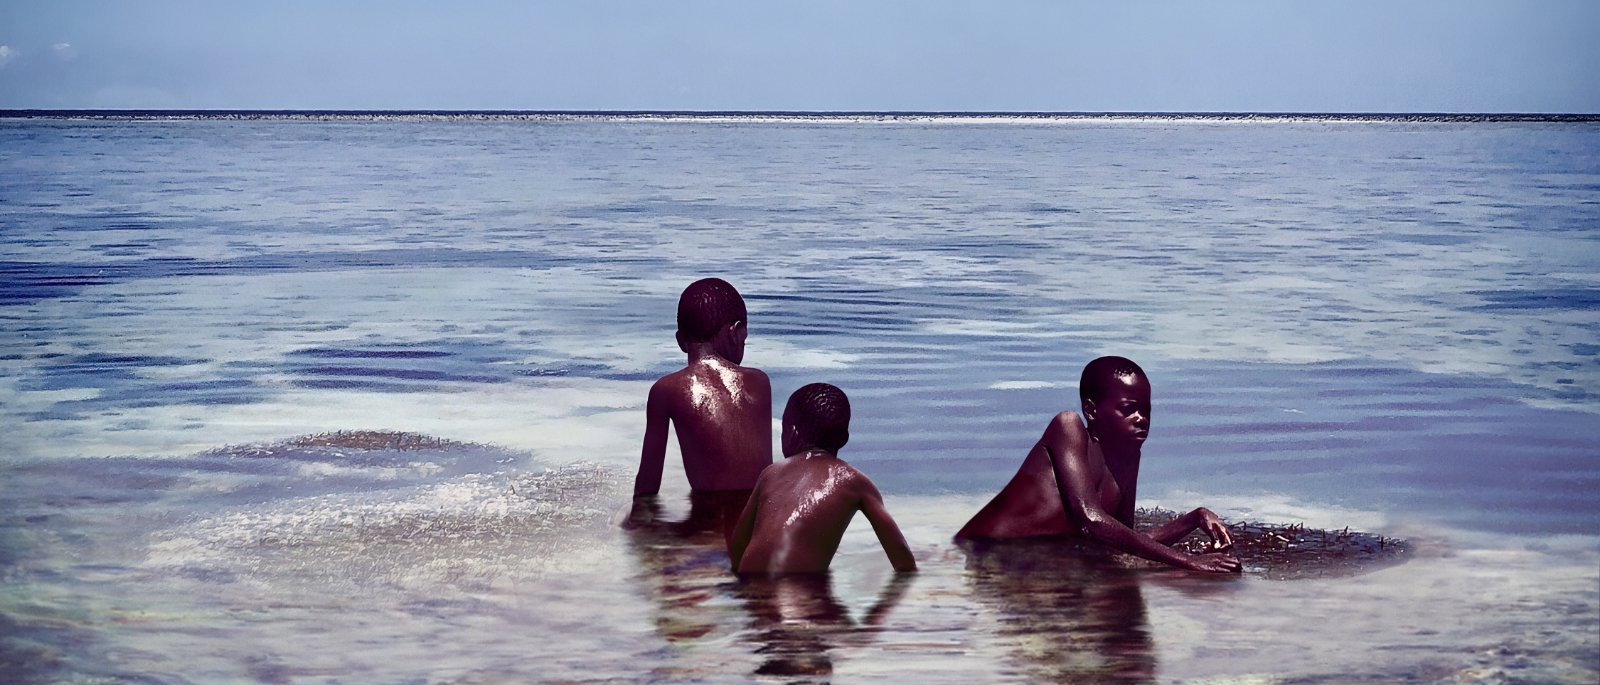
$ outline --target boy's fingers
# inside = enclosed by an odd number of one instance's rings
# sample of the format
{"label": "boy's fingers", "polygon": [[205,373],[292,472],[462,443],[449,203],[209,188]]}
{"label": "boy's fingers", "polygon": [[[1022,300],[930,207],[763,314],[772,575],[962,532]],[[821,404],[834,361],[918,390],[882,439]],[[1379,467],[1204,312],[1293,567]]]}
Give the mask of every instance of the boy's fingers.
{"label": "boy's fingers", "polygon": [[1226,547],[1232,545],[1231,536],[1226,526],[1218,521],[1208,525],[1207,532],[1218,545]]}
{"label": "boy's fingers", "polygon": [[1236,572],[1240,570],[1239,562],[1234,558],[1227,555],[1215,553],[1206,554],[1197,569],[1209,572]]}

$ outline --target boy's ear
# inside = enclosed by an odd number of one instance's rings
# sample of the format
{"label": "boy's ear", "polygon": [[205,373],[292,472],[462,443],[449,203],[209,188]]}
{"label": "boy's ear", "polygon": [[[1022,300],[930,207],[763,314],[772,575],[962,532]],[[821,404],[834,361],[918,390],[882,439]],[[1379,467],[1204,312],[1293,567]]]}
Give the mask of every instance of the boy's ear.
{"label": "boy's ear", "polygon": [[1097,406],[1093,399],[1084,398],[1081,405],[1083,418],[1092,438],[1093,435],[1093,429],[1096,417]]}
{"label": "boy's ear", "polygon": [[744,321],[738,320],[727,324],[717,332],[717,336],[735,342],[742,344],[747,339],[748,333]]}
{"label": "boy's ear", "polygon": [[683,331],[680,330],[676,332],[675,337],[680,350],[687,354],[689,351],[689,342],[688,338]]}
{"label": "boy's ear", "polygon": [[747,331],[742,320],[726,324],[719,330],[713,338],[713,342],[719,354],[733,363],[738,364],[742,362],[744,348],[747,337]]}

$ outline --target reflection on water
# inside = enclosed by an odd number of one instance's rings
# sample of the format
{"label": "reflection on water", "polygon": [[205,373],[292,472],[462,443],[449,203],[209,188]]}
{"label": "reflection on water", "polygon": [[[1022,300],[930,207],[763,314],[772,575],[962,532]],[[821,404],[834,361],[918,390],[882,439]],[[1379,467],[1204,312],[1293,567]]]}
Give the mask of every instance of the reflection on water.
{"label": "reflection on water", "polygon": [[725,603],[710,602],[716,597],[726,595],[734,583],[726,542],[748,497],[749,491],[691,493],[689,516],[679,521],[666,521],[660,499],[652,497],[644,503],[650,514],[648,523],[639,524],[629,531],[628,545],[639,566],[638,579],[656,606],[655,625],[661,637],[672,643],[697,640],[716,633],[718,627],[725,624]]}
{"label": "reflection on water", "polygon": [[748,498],[749,491],[691,493],[688,517],[677,521],[664,520],[660,499],[652,498],[644,502],[652,520],[629,530],[628,545],[640,567],[636,579],[654,604],[655,631],[670,644],[691,650],[690,666],[667,669],[678,676],[715,674],[710,664],[720,661],[713,653],[728,647],[759,656],[759,664],[752,671],[755,675],[784,677],[786,682],[798,682],[792,677],[830,677],[834,666],[830,652],[840,647],[862,647],[906,592],[913,575],[897,573],[885,584],[875,604],[857,620],[834,593],[832,574],[751,575],[740,578],[731,573],[726,543]]}
{"label": "reflection on water", "polygon": [[1153,681],[1157,665],[1138,571],[1124,567],[1109,557],[1090,554],[1054,539],[964,543],[969,553],[966,567],[974,598],[1000,615],[997,633],[1029,678],[1045,682],[1073,683],[1086,682],[1140,683]]}
{"label": "reflection on water", "polygon": [[[175,460],[165,470],[117,459],[57,461],[0,473],[0,682],[304,683],[767,682],[1204,682],[1242,675],[1251,683],[1458,681],[1592,683],[1597,672],[1595,555],[1591,539],[1543,538],[1540,549],[1454,549],[1436,542],[1402,564],[1359,576],[1275,581],[1253,573],[1218,579],[1171,571],[1121,568],[1054,542],[954,549],[948,535],[983,501],[965,496],[889,497],[920,563],[916,575],[895,576],[867,525],[849,530],[828,576],[740,579],[730,572],[720,523],[731,502],[665,502],[670,523],[615,531],[604,520],[627,501],[615,471],[570,466],[488,480],[452,472],[519,456],[486,447],[344,454],[279,446],[277,457],[218,451]],[[402,458],[440,466],[390,474],[389,460]],[[299,467],[308,464],[362,466],[371,476]],[[272,487],[311,495],[260,502]],[[128,479],[147,468],[160,479]]]}
{"label": "reflection on water", "polygon": [[848,609],[834,596],[831,573],[749,577],[739,584],[737,593],[750,617],[748,641],[754,644],[763,661],[754,673],[759,675],[828,677],[834,672],[830,651],[843,646],[859,647],[871,641],[876,629],[904,596],[914,574],[896,573],[883,589],[877,601],[859,621],[852,618]]}

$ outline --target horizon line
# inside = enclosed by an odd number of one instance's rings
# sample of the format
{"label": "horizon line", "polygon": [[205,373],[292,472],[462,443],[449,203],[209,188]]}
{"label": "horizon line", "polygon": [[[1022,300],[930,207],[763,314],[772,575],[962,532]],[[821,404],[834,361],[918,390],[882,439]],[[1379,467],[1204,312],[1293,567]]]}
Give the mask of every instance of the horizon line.
{"label": "horizon line", "polygon": [[1210,111],[1023,111],[817,110],[633,110],[391,109],[360,110],[352,109],[72,109],[0,108],[0,118],[147,120],[185,118],[291,119],[296,118],[415,118],[422,117],[530,119],[650,119],[654,118],[701,119],[755,118],[786,119],[896,120],[905,119],[976,119],[991,118],[1048,120],[1097,119],[1217,120],[1285,120],[1472,123],[1501,123],[1532,122],[1577,123],[1600,122],[1600,113],[1466,112],[1292,112]]}

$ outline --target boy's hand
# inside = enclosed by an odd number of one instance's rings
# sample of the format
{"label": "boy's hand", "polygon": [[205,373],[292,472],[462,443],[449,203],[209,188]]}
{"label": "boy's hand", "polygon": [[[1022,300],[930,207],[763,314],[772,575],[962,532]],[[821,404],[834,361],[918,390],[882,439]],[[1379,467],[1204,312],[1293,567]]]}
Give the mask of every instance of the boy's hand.
{"label": "boy's hand", "polygon": [[660,514],[660,507],[658,499],[655,495],[643,495],[635,498],[628,516],[623,522],[621,526],[625,531],[640,528],[655,522]]}
{"label": "boy's hand", "polygon": [[1191,555],[1189,559],[1190,563],[1188,567],[1191,570],[1212,573],[1242,573],[1242,566],[1238,559],[1229,554],[1221,553],[1209,553],[1200,555]]}
{"label": "boy's hand", "polygon": [[1200,518],[1199,527],[1211,538],[1213,550],[1223,550],[1232,547],[1233,543],[1228,528],[1221,518],[1206,508],[1196,508],[1192,514]]}

